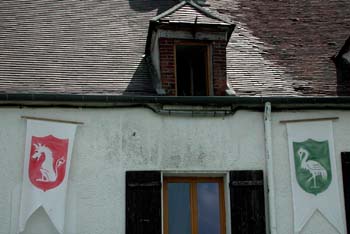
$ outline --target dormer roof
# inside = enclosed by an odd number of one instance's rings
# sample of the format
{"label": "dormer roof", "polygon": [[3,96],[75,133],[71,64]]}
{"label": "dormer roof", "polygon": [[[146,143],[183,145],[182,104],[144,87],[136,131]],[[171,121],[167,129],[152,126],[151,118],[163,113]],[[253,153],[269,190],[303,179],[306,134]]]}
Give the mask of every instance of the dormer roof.
{"label": "dormer roof", "polygon": [[178,23],[195,24],[218,25],[225,25],[229,26],[233,24],[232,23],[220,17],[216,16],[212,13],[192,1],[181,1],[181,2],[168,10],[151,19],[151,21],[161,23]]}
{"label": "dormer roof", "polygon": [[187,28],[187,30],[201,31],[201,29],[210,28],[211,32],[220,31],[224,31],[226,34],[226,42],[228,42],[236,25],[229,21],[212,13],[206,9],[197,4],[191,0],[184,0],[179,3],[171,8],[156,16],[150,19],[150,23],[148,33],[145,53],[149,55],[150,51],[152,33],[154,32],[159,28],[165,28],[168,30],[178,30],[181,28]]}

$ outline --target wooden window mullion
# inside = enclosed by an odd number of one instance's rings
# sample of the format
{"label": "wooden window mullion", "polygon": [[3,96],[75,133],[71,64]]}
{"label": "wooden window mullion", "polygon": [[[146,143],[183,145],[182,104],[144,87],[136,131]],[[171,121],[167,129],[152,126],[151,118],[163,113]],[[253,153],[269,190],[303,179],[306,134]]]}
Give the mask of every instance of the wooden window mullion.
{"label": "wooden window mullion", "polygon": [[191,184],[191,208],[192,226],[192,234],[198,234],[198,211],[197,194],[197,183],[194,181],[192,181]]}
{"label": "wooden window mullion", "polygon": [[219,180],[219,191],[220,213],[220,232],[221,234],[225,234],[226,232],[226,219],[225,206],[225,202],[224,187],[222,179],[220,182]]}

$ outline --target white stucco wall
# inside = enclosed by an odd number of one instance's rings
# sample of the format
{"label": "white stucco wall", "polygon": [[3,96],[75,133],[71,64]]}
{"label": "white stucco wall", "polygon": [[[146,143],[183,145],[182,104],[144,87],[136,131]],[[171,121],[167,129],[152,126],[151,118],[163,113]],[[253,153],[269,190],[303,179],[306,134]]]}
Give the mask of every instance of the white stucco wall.
{"label": "white stucco wall", "polygon": [[[263,113],[250,111],[239,111],[235,115],[226,117],[182,117],[158,115],[147,109],[139,108],[130,109],[124,108],[97,109],[59,108],[0,108],[0,234],[9,234],[17,222],[19,195],[18,189],[22,180],[23,161],[26,126],[25,120],[21,119],[21,115],[81,121],[85,123],[78,128],[73,153],[69,182],[66,223],[67,233],[91,234],[104,233],[125,234],[125,170],[142,170],[185,171],[190,172],[203,171],[212,172],[245,169],[265,169],[264,144]],[[334,133],[335,151],[341,201],[344,206],[340,153],[344,151],[350,151],[350,111],[289,111],[272,113],[273,158],[276,195],[277,225],[277,232],[281,234],[293,234],[293,207],[286,126],[278,121],[282,120],[330,117],[340,117],[333,123]],[[43,210],[39,209],[29,220],[24,234],[52,234],[57,233]],[[330,223],[319,213],[315,213],[303,229],[302,234],[330,234],[337,233]],[[345,224],[345,211],[343,217]]]}
{"label": "white stucco wall", "polygon": [[[0,108],[0,219],[0,234],[9,234],[17,222],[19,195],[17,191],[22,181],[22,177],[26,124],[21,115],[80,121],[85,123],[78,128],[73,153],[70,172],[66,222],[67,233],[95,234],[102,233],[125,234],[125,170],[155,170],[172,171],[179,170],[191,172],[196,171],[215,171],[224,172],[230,170],[247,169],[265,169],[264,146],[263,113],[248,111],[239,111],[234,116],[222,117],[200,117],[194,118],[188,117],[160,116],[147,109],[138,108],[132,109],[117,109],[39,108]],[[49,234],[57,233],[42,208],[30,218],[24,233],[38,234],[42,233]]]}

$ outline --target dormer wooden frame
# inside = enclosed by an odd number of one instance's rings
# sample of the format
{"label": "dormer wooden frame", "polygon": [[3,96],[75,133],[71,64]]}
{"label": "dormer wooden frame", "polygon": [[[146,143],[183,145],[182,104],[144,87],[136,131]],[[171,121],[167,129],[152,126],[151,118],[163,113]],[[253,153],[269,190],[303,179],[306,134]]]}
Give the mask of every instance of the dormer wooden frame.
{"label": "dormer wooden frame", "polygon": [[174,68],[175,86],[176,96],[180,96],[178,95],[178,91],[177,66],[177,56],[176,52],[177,50],[177,46],[206,46],[206,65],[205,63],[206,69],[206,75],[205,79],[206,83],[206,96],[210,96],[213,95],[212,68],[212,54],[211,43],[208,41],[203,41],[183,40],[176,40],[174,44],[174,49],[173,47],[174,53]]}

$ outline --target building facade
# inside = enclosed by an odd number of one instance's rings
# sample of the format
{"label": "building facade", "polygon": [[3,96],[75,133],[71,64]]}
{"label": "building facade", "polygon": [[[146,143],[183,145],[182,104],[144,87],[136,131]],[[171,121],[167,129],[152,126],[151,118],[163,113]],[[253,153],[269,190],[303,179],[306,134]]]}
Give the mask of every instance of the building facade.
{"label": "building facade", "polygon": [[[340,0],[332,1],[277,3],[273,1],[163,1],[120,0],[116,1],[15,1],[0,3],[0,85],[0,186],[0,233],[17,233],[20,206],[26,127],[25,117],[83,122],[77,129],[71,164],[68,186],[64,233],[128,233],[147,234],[183,232],[188,233],[287,233],[294,233],[294,221],[292,181],[286,121],[332,121],[333,133],[337,180],[342,228],[346,234],[346,208],[349,204],[346,180],[349,175],[346,165],[350,144],[350,101],[347,77],[337,78],[339,71],[334,61],[341,59],[341,66],[347,69],[349,25],[349,2]],[[315,211],[299,233],[343,233],[319,211]],[[41,207],[29,219],[23,233],[59,233]],[[202,202],[201,194],[213,195],[209,203]],[[217,204],[214,208],[204,204]],[[214,222],[205,221],[206,216]]]}

